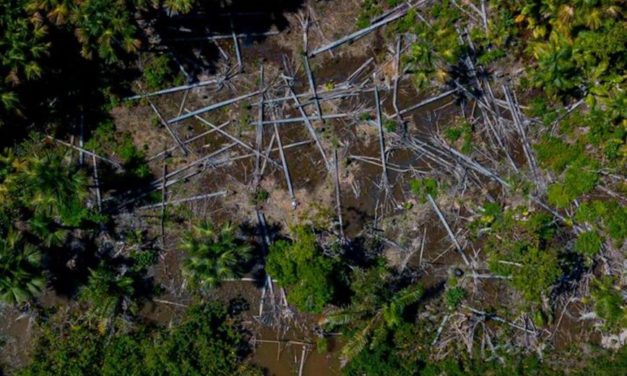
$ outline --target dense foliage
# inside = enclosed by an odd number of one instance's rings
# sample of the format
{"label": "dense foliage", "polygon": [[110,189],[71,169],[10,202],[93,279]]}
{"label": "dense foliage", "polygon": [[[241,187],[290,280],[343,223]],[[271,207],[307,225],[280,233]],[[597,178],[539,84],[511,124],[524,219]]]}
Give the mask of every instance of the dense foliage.
{"label": "dense foliage", "polygon": [[[371,356],[372,352],[379,355],[391,353],[394,346],[399,350],[402,345],[395,338],[397,331],[412,330],[412,320],[406,314],[408,308],[418,303],[424,294],[424,288],[418,285],[408,285],[392,273],[384,264],[379,265],[365,270],[357,270],[354,275],[351,287],[354,293],[349,307],[327,314],[321,323],[331,328],[347,326],[349,335],[347,341],[342,350],[342,354],[345,360],[358,359],[360,354],[365,353],[364,358],[356,364],[373,362],[378,363]],[[401,351],[397,355],[415,356]],[[356,370],[365,365],[351,367]],[[390,350],[384,347],[390,345]],[[371,369],[368,373],[375,371]]]}
{"label": "dense foliage", "polygon": [[259,375],[258,371],[252,367],[239,363],[246,354],[247,344],[235,318],[227,313],[225,308],[216,303],[193,306],[189,309],[182,321],[171,329],[132,331],[126,331],[121,327],[114,333],[104,333],[84,322],[78,321],[71,324],[51,322],[45,325],[37,344],[33,362],[29,367],[21,371],[20,375],[152,375]]}
{"label": "dense foliage", "polygon": [[269,254],[267,259],[266,270],[280,285],[289,288],[288,301],[289,303],[306,312],[320,313],[324,308],[328,304],[333,300],[337,283],[334,274],[337,269],[337,262],[323,254],[317,242],[315,233],[309,228],[304,226],[299,226],[292,229],[293,241],[279,240],[271,245]]}
{"label": "dense foliage", "polygon": [[45,279],[43,278],[41,266],[41,255],[38,249],[31,244],[25,242],[18,233],[10,232],[0,239],[0,301],[9,304],[22,304],[39,294],[45,285]]}
{"label": "dense foliage", "polygon": [[180,246],[188,255],[183,265],[183,273],[190,281],[193,286],[205,289],[217,287],[224,279],[235,278],[241,275],[241,268],[251,257],[251,247],[235,238],[235,228],[230,222],[217,229],[207,222],[202,224],[195,225],[191,231],[186,234]]}

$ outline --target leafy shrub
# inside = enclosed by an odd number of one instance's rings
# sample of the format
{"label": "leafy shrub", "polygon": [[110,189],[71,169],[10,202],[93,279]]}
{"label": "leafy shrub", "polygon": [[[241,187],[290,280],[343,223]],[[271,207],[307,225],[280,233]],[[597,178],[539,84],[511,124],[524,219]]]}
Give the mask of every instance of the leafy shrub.
{"label": "leafy shrub", "polygon": [[578,221],[585,222],[599,226],[604,229],[617,244],[622,244],[623,240],[627,237],[627,208],[615,201],[611,200],[602,201],[597,200],[580,204],[574,217]]}
{"label": "leafy shrub", "polygon": [[143,77],[146,84],[146,89],[152,91],[166,86],[172,80],[175,71],[171,59],[166,55],[159,55],[159,56],[151,59],[149,63],[144,66],[143,73]]}
{"label": "leafy shrub", "polygon": [[464,122],[457,126],[450,127],[445,129],[444,135],[450,142],[454,143],[461,139],[461,151],[466,154],[469,154],[472,150],[472,137],[473,137],[471,124]]}
{"label": "leafy shrub", "polygon": [[95,314],[102,317],[110,317],[118,313],[136,313],[138,309],[137,298],[136,294],[137,282],[135,277],[140,278],[132,273],[122,273],[103,261],[96,269],[92,270],[87,283],[81,290],[80,295],[81,300],[89,302]]}
{"label": "leafy shrub", "polygon": [[378,3],[378,0],[364,0],[361,6],[360,12],[358,16],[356,24],[357,28],[365,28],[370,24],[370,20],[379,14],[382,10]]}
{"label": "leafy shrub", "polygon": [[511,285],[522,294],[526,301],[532,304],[539,303],[542,296],[558,279],[562,273],[558,261],[558,253],[551,243],[559,230],[556,226],[551,216],[543,212],[529,213],[525,207],[506,210],[492,225],[492,230],[486,240],[484,248],[487,252],[489,270],[498,275],[511,276]]}
{"label": "leafy shrub", "polygon": [[438,183],[436,179],[430,178],[424,178],[422,179],[414,179],[410,181],[410,189],[413,194],[417,196],[419,200],[423,203],[427,201],[427,196],[430,195],[434,198],[437,197],[438,191]]}
{"label": "leafy shrub", "polygon": [[288,302],[305,312],[320,313],[326,305],[333,299],[335,292],[335,284],[333,275],[338,265],[334,260],[324,256],[317,244],[316,236],[313,231],[303,226],[299,226],[293,229],[293,242],[282,240],[277,241],[270,246],[270,251],[266,263],[266,270],[273,278],[277,279],[279,284],[288,288]]}
{"label": "leafy shrub", "polygon": [[583,233],[579,235],[575,243],[575,250],[579,253],[589,256],[594,256],[600,251],[602,244],[602,239],[596,231],[589,231]]}
{"label": "leafy shrub", "polygon": [[446,301],[449,308],[452,309],[456,308],[464,300],[466,296],[466,292],[463,288],[459,287],[455,287],[448,289],[446,292]]}
{"label": "leafy shrub", "polygon": [[572,197],[577,197],[593,190],[598,180],[598,172],[597,174],[595,163],[586,158],[580,158],[570,166],[568,168],[565,172],[564,184],[568,194]]}
{"label": "leafy shrub", "polygon": [[248,351],[248,345],[235,317],[227,313],[226,308],[216,303],[193,305],[186,313],[181,323],[170,329],[158,329],[142,331],[117,330],[106,336],[86,322],[74,319],[75,325],[50,323],[44,326],[35,349],[32,363],[21,371],[19,375],[28,376],[101,375],[105,376],[122,375],[147,376],[162,375],[240,375],[249,376],[262,374],[258,369],[242,362]]}
{"label": "leafy shrub", "polygon": [[265,202],[269,199],[270,195],[270,194],[267,190],[263,189],[258,189],[255,193],[252,199],[252,203],[255,205],[259,205]]}
{"label": "leafy shrub", "polygon": [[559,208],[565,208],[569,206],[572,201],[575,197],[570,196],[565,188],[564,184],[559,183],[555,183],[548,186],[547,192],[547,199],[549,203]]}
{"label": "leafy shrub", "polygon": [[594,304],[594,310],[599,317],[604,320],[607,328],[611,330],[618,330],[627,326],[627,306],[624,301],[620,290],[614,286],[616,282],[612,277],[605,277],[595,280],[592,286],[591,294]]}
{"label": "leafy shrub", "polygon": [[622,346],[621,348],[615,351],[604,349],[599,349],[590,355],[589,361],[584,369],[576,373],[577,376],[610,376],[621,375],[627,367],[627,346]]}
{"label": "leafy shrub", "polygon": [[540,142],[535,145],[535,149],[539,161],[542,167],[549,168],[556,172],[562,172],[568,164],[580,156],[583,151],[581,145],[572,145],[565,142],[558,138],[548,136],[543,138]]}
{"label": "leafy shrub", "polygon": [[542,251],[536,248],[518,247],[519,253],[517,258],[523,266],[520,270],[514,272],[512,283],[513,286],[523,293],[524,298],[532,302],[540,302],[541,294],[553,285],[561,274],[561,272],[558,266],[557,257],[554,251],[550,250],[546,250]]}

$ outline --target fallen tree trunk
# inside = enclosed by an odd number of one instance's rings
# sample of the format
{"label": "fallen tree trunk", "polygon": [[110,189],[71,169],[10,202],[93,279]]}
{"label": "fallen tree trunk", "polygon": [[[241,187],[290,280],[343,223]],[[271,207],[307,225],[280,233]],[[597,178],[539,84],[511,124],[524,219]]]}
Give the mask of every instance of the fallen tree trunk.
{"label": "fallen tree trunk", "polygon": [[328,50],[333,49],[346,43],[351,43],[362,38],[363,37],[385,25],[401,18],[411,9],[422,2],[421,2],[408,6],[401,10],[381,20],[365,28],[355,32],[319,48],[309,53],[309,57],[313,57]]}

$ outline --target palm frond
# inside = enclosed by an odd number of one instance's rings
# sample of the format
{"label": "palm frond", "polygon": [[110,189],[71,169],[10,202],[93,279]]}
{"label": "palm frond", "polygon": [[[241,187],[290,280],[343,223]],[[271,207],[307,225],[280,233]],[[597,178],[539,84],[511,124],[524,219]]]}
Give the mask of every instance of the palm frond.
{"label": "palm frond", "polygon": [[343,311],[334,312],[330,313],[325,316],[319,321],[319,325],[323,326],[327,326],[327,325],[332,327],[345,325],[352,321],[362,317],[365,312],[363,311],[357,311],[341,310]]}

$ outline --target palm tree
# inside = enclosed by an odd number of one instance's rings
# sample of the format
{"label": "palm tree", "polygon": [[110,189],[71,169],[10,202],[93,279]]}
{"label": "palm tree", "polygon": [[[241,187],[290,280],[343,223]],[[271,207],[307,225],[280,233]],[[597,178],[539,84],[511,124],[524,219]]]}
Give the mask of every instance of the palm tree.
{"label": "palm tree", "polygon": [[92,270],[87,283],[80,293],[80,298],[88,302],[92,307],[92,312],[101,317],[107,318],[111,317],[120,312],[129,312],[133,313],[136,309],[137,305],[133,298],[135,297],[135,280],[132,275],[121,273],[104,262],[99,266]]}
{"label": "palm tree", "polygon": [[40,293],[45,286],[45,279],[42,274],[41,263],[41,255],[38,249],[31,244],[24,242],[18,232],[10,231],[5,238],[0,239],[0,301],[10,304],[16,305],[25,303]]}
{"label": "palm tree", "polygon": [[138,2],[128,1],[112,3],[108,0],[88,0],[84,1],[58,0],[29,0],[26,9],[32,13],[41,12],[45,14],[49,20],[59,26],[65,26],[73,31],[82,46],[81,53],[85,58],[90,59],[94,57],[94,53],[108,63],[118,62],[121,50],[127,53],[137,52],[140,42],[136,37],[136,28],[132,15],[137,8]]}
{"label": "palm tree", "polygon": [[222,280],[240,277],[239,267],[250,258],[251,252],[250,246],[238,242],[235,237],[235,227],[229,223],[222,226],[218,231],[209,223],[205,222],[199,225],[195,225],[191,231],[186,234],[180,246],[188,255],[183,266],[184,275],[190,279],[191,283],[204,289],[218,286]]}
{"label": "palm tree", "polygon": [[87,196],[87,181],[85,175],[69,167],[62,155],[55,153],[47,153],[42,156],[31,156],[28,161],[28,167],[23,173],[20,190],[18,194],[22,195],[25,204],[33,209],[35,213],[60,220],[63,224],[73,226],[78,225],[87,212],[82,200]]}
{"label": "palm tree", "polygon": [[394,293],[389,293],[389,275],[386,270],[377,268],[361,275],[366,283],[375,284],[358,290],[350,307],[332,312],[323,317],[319,324],[329,327],[349,327],[349,333],[346,343],[342,349],[342,357],[346,363],[359,354],[369,343],[372,348],[385,337],[390,330],[402,323],[404,313],[407,307],[418,302],[424,296],[424,289],[420,286],[410,286]]}
{"label": "palm tree", "polygon": [[[17,109],[19,101],[15,88],[25,81],[32,80],[40,77],[42,73],[42,68],[39,64],[41,59],[47,52],[49,45],[45,39],[46,29],[41,23],[33,22],[28,16],[24,9],[24,1],[0,0],[0,111],[12,112]],[[0,124],[4,123],[0,114]]]}

